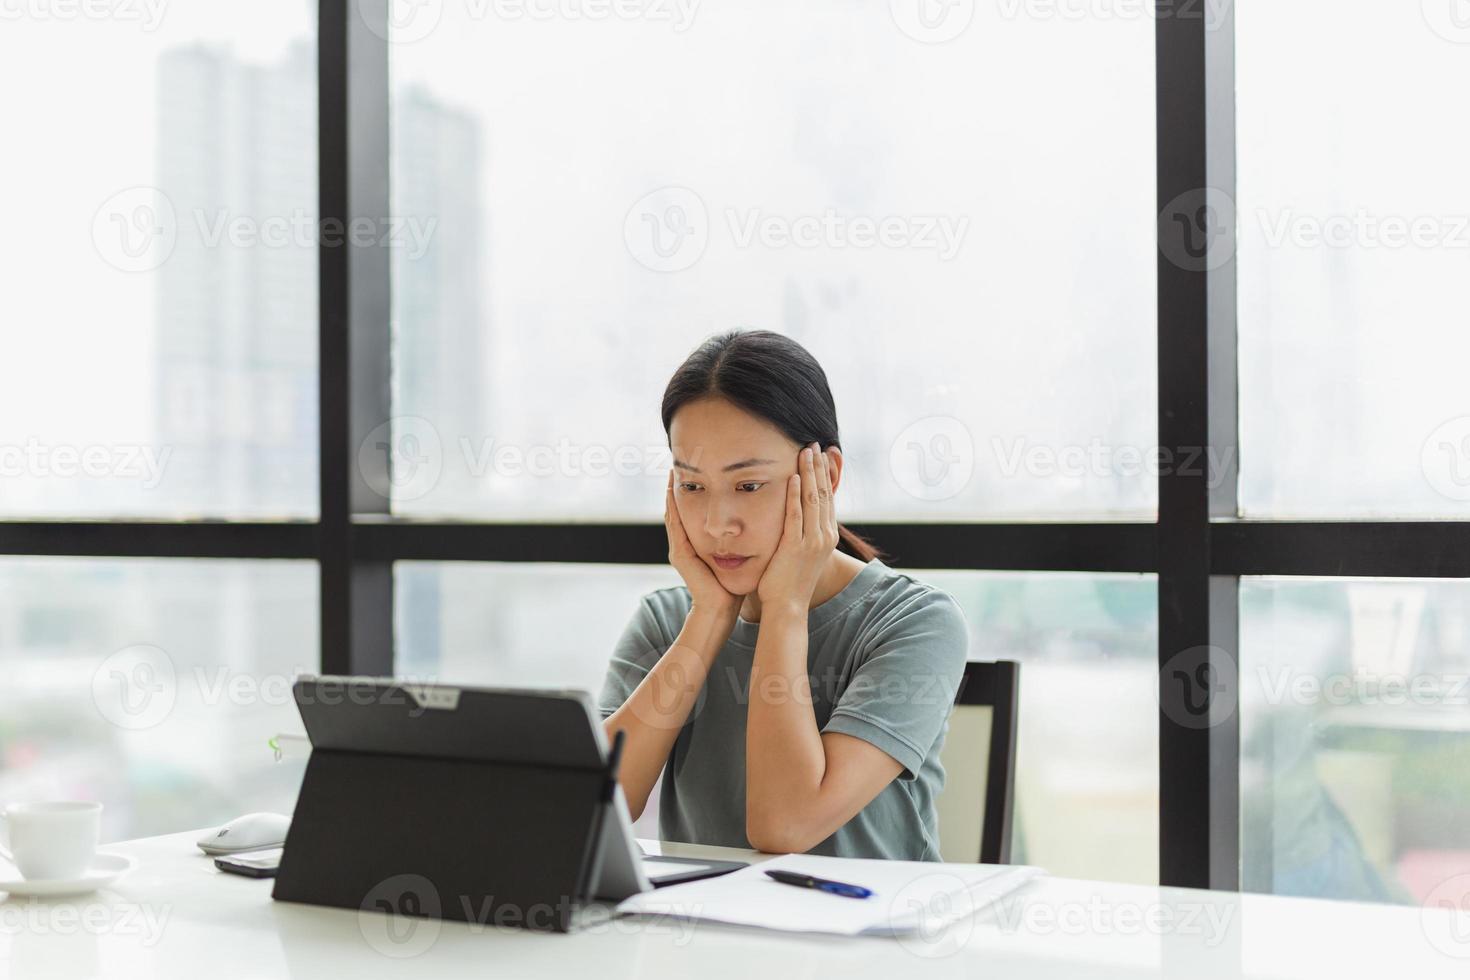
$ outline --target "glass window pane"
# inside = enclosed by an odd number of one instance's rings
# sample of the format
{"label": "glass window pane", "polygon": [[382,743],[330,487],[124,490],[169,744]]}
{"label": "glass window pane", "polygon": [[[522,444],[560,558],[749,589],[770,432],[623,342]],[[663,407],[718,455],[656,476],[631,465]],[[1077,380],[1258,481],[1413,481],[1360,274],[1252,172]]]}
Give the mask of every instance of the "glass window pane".
{"label": "glass window pane", "polygon": [[[669,566],[620,565],[397,562],[395,566],[395,676],[418,681],[583,689],[595,698],[601,688],[613,645],[646,592],[682,584],[678,574]],[[634,827],[637,836],[656,840],[660,778]]]}
{"label": "glass window pane", "polygon": [[915,574],[952,594],[961,603],[971,627],[971,660],[1019,660],[1021,672],[1013,862],[1037,864],[1061,876],[1152,884],[1158,881],[1157,583],[1152,575],[1026,574],[932,570]]}
{"label": "glass window pane", "polygon": [[[1022,663],[1014,860],[1040,864],[1055,874],[1146,883],[1157,881],[1157,586],[1152,576],[919,571],[914,574],[948,591],[962,604],[971,627],[971,659],[1015,659]],[[644,592],[681,583],[668,567],[399,562],[397,566],[397,674],[415,679],[488,684],[527,684],[600,690],[613,644]],[[655,838],[657,806],[650,804],[639,824],[639,834]]]}
{"label": "glass window pane", "polygon": [[317,513],[316,31],[310,5],[295,1],[182,0],[163,4],[31,4],[25,17],[6,17],[0,36],[0,91],[26,94],[0,100],[0,120],[9,150],[0,155],[0,178],[7,189],[7,227],[24,231],[0,237],[0,265],[10,271],[0,303],[6,346],[0,376],[0,516],[300,517]]}
{"label": "glass window pane", "polygon": [[560,14],[512,19],[458,5],[422,5],[391,32],[394,214],[423,244],[394,250],[397,449],[426,465],[394,489],[398,514],[547,519],[649,517],[668,466],[657,404],[671,372],[703,338],[736,325],[779,330],[806,344],[829,373],[848,457],[846,514],[931,521],[963,517],[1148,516],[1155,511],[1156,487],[1143,462],[1156,437],[1153,26],[1149,17],[1075,18],[989,4],[949,5],[974,14],[945,42],[880,2],[692,4],[692,22],[664,20],[674,7],[635,4],[598,21]]}
{"label": "glass window pane", "polygon": [[1463,888],[1470,865],[1470,581],[1299,579],[1245,579],[1241,589],[1242,762],[1241,777],[1243,888],[1284,894],[1420,904],[1459,884],[1454,900],[1466,898]]}
{"label": "glass window pane", "polygon": [[317,571],[314,563],[294,561],[0,559],[0,674],[0,799],[92,798],[104,803],[104,841],[204,828],[252,811],[291,812],[303,770],[300,760],[275,762],[267,742],[275,733],[303,731],[289,688],[296,673],[318,671]]}
{"label": "glass window pane", "polygon": [[1469,30],[1454,16],[1455,2],[1385,3],[1368,0],[1249,1],[1237,4],[1237,64],[1241,509],[1254,517],[1425,517],[1470,515],[1470,387],[1463,376],[1470,349],[1464,311],[1470,294],[1470,199],[1465,190],[1464,163],[1470,156],[1470,129],[1459,124],[1462,95],[1470,86]]}
{"label": "glass window pane", "polygon": [[451,562],[398,562],[395,566],[396,600],[395,620],[396,644],[395,673],[400,676],[457,683],[492,685],[501,684],[580,688],[595,693],[601,688],[612,646],[646,592],[682,584],[678,574],[669,566]]}

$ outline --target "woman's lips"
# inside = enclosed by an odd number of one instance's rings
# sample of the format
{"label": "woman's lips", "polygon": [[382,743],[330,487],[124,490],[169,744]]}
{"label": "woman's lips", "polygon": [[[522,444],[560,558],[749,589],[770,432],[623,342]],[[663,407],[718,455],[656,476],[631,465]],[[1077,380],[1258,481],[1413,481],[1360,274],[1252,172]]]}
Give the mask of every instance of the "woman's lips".
{"label": "woman's lips", "polygon": [[713,560],[722,568],[732,570],[741,567],[745,562],[749,560],[749,556],[725,558],[714,556]]}

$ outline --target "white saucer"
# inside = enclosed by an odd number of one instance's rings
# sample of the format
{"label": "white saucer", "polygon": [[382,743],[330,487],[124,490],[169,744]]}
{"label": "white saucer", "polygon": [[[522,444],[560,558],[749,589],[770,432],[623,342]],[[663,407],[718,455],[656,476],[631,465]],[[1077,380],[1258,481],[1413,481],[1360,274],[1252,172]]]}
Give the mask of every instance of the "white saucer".
{"label": "white saucer", "polygon": [[69,879],[51,879],[29,880],[20,877],[16,869],[0,865],[0,892],[7,892],[13,896],[27,896],[44,897],[86,894],[111,884],[136,866],[136,859],[119,855],[97,853],[90,868],[81,876]]}

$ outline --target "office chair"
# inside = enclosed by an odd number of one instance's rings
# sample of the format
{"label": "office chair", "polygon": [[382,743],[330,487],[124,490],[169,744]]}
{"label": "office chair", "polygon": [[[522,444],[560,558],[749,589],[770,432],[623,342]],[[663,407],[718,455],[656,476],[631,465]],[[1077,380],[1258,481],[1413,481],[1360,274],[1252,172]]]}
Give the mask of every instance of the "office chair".
{"label": "office chair", "polygon": [[1019,679],[1019,662],[1002,660],[993,662],[968,662],[959,686],[940,757],[946,780],[937,802],[941,857],[947,862],[1010,863],[1013,815]]}

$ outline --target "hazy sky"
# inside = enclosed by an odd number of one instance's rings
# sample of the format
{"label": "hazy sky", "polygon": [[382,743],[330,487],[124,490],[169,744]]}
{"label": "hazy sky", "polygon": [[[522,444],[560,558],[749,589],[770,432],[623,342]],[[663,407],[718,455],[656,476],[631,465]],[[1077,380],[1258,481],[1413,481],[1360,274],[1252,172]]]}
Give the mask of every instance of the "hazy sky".
{"label": "hazy sky", "polygon": [[110,268],[93,246],[92,225],[96,212],[112,195],[129,187],[155,183],[156,63],[159,51],[198,40],[227,43],[248,59],[275,59],[291,39],[311,36],[310,4],[302,0],[171,0],[154,23],[142,1],[118,3],[115,19],[14,16],[13,11],[48,8],[41,0],[6,2],[7,19],[0,30],[0,127],[7,147],[0,160],[7,233],[0,237],[0,266],[6,270],[3,313],[5,356],[0,359],[0,442],[20,441],[28,435],[63,443],[147,441],[151,436],[152,276]]}

